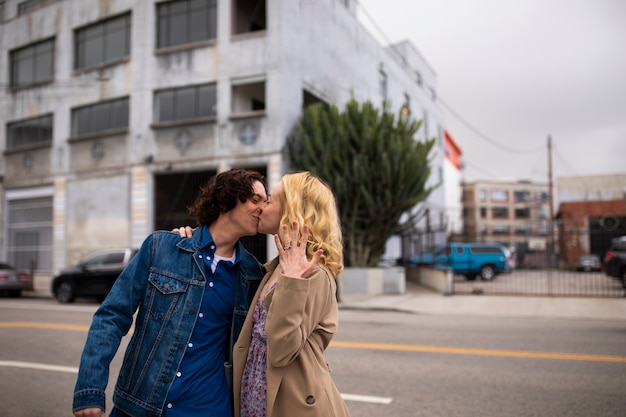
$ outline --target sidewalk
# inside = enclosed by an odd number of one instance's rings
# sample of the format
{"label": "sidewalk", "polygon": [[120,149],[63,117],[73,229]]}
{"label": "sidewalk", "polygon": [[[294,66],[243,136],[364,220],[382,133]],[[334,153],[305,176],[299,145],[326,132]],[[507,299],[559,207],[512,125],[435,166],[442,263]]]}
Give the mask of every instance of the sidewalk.
{"label": "sidewalk", "polygon": [[419,314],[434,315],[444,314],[449,315],[509,317],[582,319],[619,320],[626,321],[626,298],[601,298],[514,296],[468,295],[457,295],[445,296],[413,283],[406,282],[406,294],[394,295],[368,296],[361,294],[355,294],[341,295],[340,309],[385,310],[401,311]]}
{"label": "sidewalk", "polygon": [[[341,294],[340,309],[363,310],[387,310],[429,315],[449,315],[511,317],[581,319],[616,320],[626,321],[626,298],[539,297],[529,296],[456,295],[446,296],[411,282],[406,281],[406,293],[397,295],[368,296],[363,294]],[[53,298],[50,289],[50,279],[41,279],[36,281],[34,291],[24,291],[24,297]]]}

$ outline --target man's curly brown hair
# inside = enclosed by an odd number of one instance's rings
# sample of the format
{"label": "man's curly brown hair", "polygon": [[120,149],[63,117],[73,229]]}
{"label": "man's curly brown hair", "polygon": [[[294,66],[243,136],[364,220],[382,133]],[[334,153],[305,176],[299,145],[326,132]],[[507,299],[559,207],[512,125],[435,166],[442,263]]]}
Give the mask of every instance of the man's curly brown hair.
{"label": "man's curly brown hair", "polygon": [[200,191],[193,204],[188,207],[188,211],[190,215],[196,222],[198,226],[205,225],[210,225],[217,220],[220,214],[232,210],[236,205],[238,201],[244,203],[254,195],[253,184],[256,180],[262,183],[267,194],[267,186],[264,177],[259,173],[255,171],[240,169],[233,169],[220,173],[210,179],[205,186],[201,187]]}

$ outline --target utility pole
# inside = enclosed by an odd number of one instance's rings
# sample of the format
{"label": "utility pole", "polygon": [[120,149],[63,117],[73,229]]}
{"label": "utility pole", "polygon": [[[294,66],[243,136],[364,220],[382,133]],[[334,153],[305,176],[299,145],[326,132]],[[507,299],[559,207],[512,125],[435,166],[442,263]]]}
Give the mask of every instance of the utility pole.
{"label": "utility pole", "polygon": [[548,134],[547,145],[548,167],[548,185],[549,189],[548,193],[549,203],[549,231],[548,248],[549,266],[550,268],[554,267],[555,252],[554,251],[555,247],[554,240],[554,214],[553,191],[552,157],[552,151],[551,136]]}

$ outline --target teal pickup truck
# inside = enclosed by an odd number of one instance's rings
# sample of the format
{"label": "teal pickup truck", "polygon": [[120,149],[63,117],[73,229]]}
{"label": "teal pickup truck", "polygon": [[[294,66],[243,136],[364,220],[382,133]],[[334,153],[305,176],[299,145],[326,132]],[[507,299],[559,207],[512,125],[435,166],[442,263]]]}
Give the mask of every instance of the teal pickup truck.
{"label": "teal pickup truck", "polygon": [[430,254],[416,255],[410,258],[407,266],[430,266],[436,268],[451,268],[454,274],[463,275],[469,280],[475,280],[478,275],[483,280],[491,280],[501,273],[508,272],[507,265],[507,261],[510,253],[503,245],[495,243],[460,243],[456,242],[438,246]]}

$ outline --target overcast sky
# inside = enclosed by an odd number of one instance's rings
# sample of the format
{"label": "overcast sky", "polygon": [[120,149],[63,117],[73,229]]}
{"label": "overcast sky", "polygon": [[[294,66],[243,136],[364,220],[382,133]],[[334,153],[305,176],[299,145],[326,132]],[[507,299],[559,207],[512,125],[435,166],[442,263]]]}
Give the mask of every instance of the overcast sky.
{"label": "overcast sky", "polygon": [[568,176],[626,173],[626,0],[360,0],[359,18],[384,45],[409,39],[435,70],[438,80],[437,91],[443,105],[444,125],[462,149],[465,166],[463,176],[466,181],[489,179],[527,179],[548,182],[547,138],[551,135],[553,178]]}

